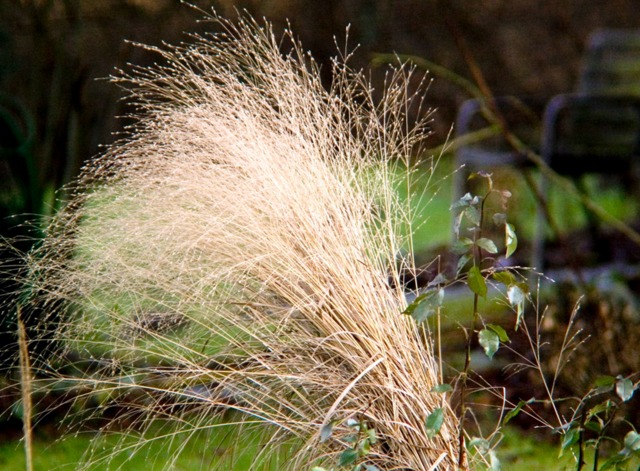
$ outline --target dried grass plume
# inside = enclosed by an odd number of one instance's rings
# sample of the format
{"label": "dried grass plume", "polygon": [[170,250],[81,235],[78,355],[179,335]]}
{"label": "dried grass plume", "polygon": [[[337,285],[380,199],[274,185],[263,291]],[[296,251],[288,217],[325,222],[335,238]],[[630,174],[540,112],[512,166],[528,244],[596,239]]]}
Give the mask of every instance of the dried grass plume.
{"label": "dried grass plume", "polygon": [[[346,419],[365,421],[379,436],[365,462],[384,470],[457,469],[457,421],[444,396],[429,391],[441,381],[429,334],[401,313],[406,307],[400,272],[414,269],[410,257],[398,258],[411,248],[411,208],[396,195],[397,178],[411,178],[404,168],[427,134],[424,120],[412,124],[409,109],[422,106],[421,95],[410,93],[411,69],[391,73],[378,100],[368,81],[338,60],[334,64],[331,90],[322,87],[317,66],[288,32],[280,40],[265,26],[245,17],[233,22],[211,17],[223,31],[212,36],[192,36],[188,44],[156,50],[162,64],[115,78],[129,88],[138,107],[137,123],[128,136],[85,167],[69,205],[56,216],[41,247],[29,254],[28,296],[22,302],[24,312],[47,313],[40,331],[63,357],[60,370],[49,356],[47,374],[74,386],[78,397],[100,398],[96,416],[107,408],[116,409],[120,426],[142,437],[131,449],[144,446],[148,431],[171,437],[179,444],[203,431],[222,429],[228,421],[238,421],[239,448],[255,428],[258,444],[251,458],[251,469],[304,470],[316,465],[335,466],[340,453],[348,447]],[[428,439],[424,420],[437,407],[444,407],[444,424],[437,436]],[[319,436],[323,427],[335,423],[331,437]],[[109,458],[91,455],[88,462]]]}

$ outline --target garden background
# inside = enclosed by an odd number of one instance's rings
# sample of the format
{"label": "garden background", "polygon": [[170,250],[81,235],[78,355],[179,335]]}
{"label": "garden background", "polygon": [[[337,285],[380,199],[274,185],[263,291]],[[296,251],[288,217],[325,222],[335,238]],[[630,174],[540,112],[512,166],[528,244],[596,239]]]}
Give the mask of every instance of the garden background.
{"label": "garden background", "polygon": [[[204,33],[211,27],[198,11],[174,0],[0,0],[0,164],[0,237],[17,238],[19,249],[27,250],[39,230],[24,223],[52,214],[65,193],[59,190],[75,178],[86,160],[102,152],[132,120],[126,116],[133,111],[123,98],[124,92],[106,79],[118,69],[152,64],[157,58],[134,43],[153,45],[188,41],[183,32]],[[509,95],[532,98],[544,104],[555,95],[575,91],[589,35],[601,28],[640,29],[640,10],[634,0],[509,1],[505,0],[397,1],[387,0],[269,1],[191,1],[204,10],[214,7],[221,16],[235,17],[239,9],[274,23],[276,34],[289,27],[321,66],[327,85],[331,78],[330,60],[338,50],[356,51],[350,61],[351,67],[367,69],[374,84],[382,82],[387,54],[398,54],[402,60],[412,59],[420,69],[432,69],[426,103],[435,110],[430,124],[433,134],[430,141],[438,156],[444,143],[453,139],[452,127],[461,104],[471,95],[455,81],[461,76],[496,96]],[[640,370],[635,344],[640,337],[638,306],[640,275],[636,272],[615,285],[570,285],[550,294],[547,301],[554,311],[570,315],[575,302],[585,295],[583,330],[596,341],[587,348],[594,357],[572,362],[560,386],[570,397],[595,379],[587,371],[593,363],[608,365],[603,375],[629,377]],[[639,262],[640,247],[604,225],[596,239],[588,231],[588,218],[574,199],[561,190],[552,191],[552,203],[566,237],[560,242],[550,240],[548,266],[565,269],[574,252],[589,263],[623,259],[630,264]],[[422,212],[431,221],[419,235],[417,259],[426,264],[438,255],[446,258],[451,235],[451,191],[454,153],[444,150],[438,162],[438,192]],[[505,170],[494,175],[495,184],[514,193],[511,212],[523,231],[522,246],[526,248],[535,206],[517,171]],[[630,196],[621,179],[594,194],[598,204],[637,229],[638,195]],[[0,454],[0,464],[8,469],[11,463],[22,469],[16,443],[21,434],[20,414],[15,411],[15,395],[8,394],[0,402],[5,458]],[[85,442],[54,442],[59,435],[55,415],[35,430],[44,455],[56,449],[61,463],[71,461]],[[532,443],[520,440],[521,433],[537,440],[536,426],[520,416],[513,421],[519,428],[513,437],[506,435],[502,461],[516,463],[523,455],[535,455]],[[488,380],[511,386],[515,403],[524,398],[522,390],[530,386],[494,367],[483,371]],[[453,328],[445,347],[453,355],[465,346]],[[625,418],[638,425],[636,397]],[[4,280],[1,289],[5,298],[16,288],[12,280]],[[560,316],[550,332],[561,332],[567,321]],[[71,443],[68,456],[63,447]]]}

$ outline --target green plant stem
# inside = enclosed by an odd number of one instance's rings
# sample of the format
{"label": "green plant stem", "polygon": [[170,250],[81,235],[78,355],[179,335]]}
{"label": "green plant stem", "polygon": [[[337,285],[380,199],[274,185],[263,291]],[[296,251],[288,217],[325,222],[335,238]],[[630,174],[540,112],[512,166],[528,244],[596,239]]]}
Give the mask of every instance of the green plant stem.
{"label": "green plant stem", "polygon": [[438,156],[444,153],[455,153],[460,149],[485,140],[495,136],[501,135],[503,129],[497,124],[493,124],[486,127],[460,136],[456,136],[452,138],[448,138],[444,143],[438,146],[427,149],[421,152],[421,156],[424,157]]}
{"label": "green plant stem", "polygon": [[577,467],[577,471],[581,471],[585,465],[584,456],[584,449],[585,445],[584,440],[585,411],[583,407],[580,417],[579,440],[579,451]]}
{"label": "green plant stem", "polygon": [[[473,316],[470,334],[467,337],[465,361],[462,377],[462,381],[460,401],[460,419],[461,423],[459,435],[459,459],[458,465],[461,470],[465,460],[464,426],[464,422],[467,410],[466,403],[466,393],[468,377],[470,366],[473,337],[479,318],[478,306],[479,302],[479,295],[474,292],[473,301]],[[473,257],[474,266],[480,267],[482,260],[482,250],[476,243],[482,236],[482,229],[484,221],[484,213],[486,200],[492,191],[492,183],[489,177],[489,190],[480,201],[480,215],[478,224],[474,232]]]}
{"label": "green plant stem", "polygon": [[458,86],[474,97],[479,97],[483,96],[482,92],[473,82],[450,70],[449,69],[422,57],[413,55],[403,54],[375,54],[371,62],[372,66],[377,67],[385,64],[396,63],[411,63],[420,68],[443,78]]}

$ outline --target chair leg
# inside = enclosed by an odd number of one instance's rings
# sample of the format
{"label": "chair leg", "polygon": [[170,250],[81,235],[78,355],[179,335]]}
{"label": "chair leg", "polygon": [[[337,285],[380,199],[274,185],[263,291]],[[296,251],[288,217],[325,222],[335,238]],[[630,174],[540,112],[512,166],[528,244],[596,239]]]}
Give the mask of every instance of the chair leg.
{"label": "chair leg", "polygon": [[[541,272],[544,270],[544,256],[545,242],[546,222],[545,205],[547,201],[548,182],[544,174],[540,174],[540,180],[537,188],[536,203],[536,208],[535,223],[530,261],[531,268]],[[536,277],[531,277],[532,280]]]}

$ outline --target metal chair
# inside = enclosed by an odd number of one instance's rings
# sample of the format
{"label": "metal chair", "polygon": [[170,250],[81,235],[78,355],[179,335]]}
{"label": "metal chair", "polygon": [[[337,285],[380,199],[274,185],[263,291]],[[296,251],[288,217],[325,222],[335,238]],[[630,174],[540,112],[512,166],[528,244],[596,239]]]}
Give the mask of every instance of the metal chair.
{"label": "metal chair", "polygon": [[590,37],[588,41],[583,61],[582,69],[576,92],[584,94],[630,96],[640,96],[640,30],[630,29],[605,29],[594,32]]}
{"label": "metal chair", "polygon": [[[575,93],[555,96],[547,104],[544,110],[541,127],[535,119],[523,120],[527,113],[519,114],[513,112],[524,108],[515,105],[523,102],[513,97],[499,97],[489,104],[500,114],[505,125],[518,136],[524,130],[533,149],[539,151],[543,159],[557,172],[577,179],[586,174],[616,175],[630,178],[639,173],[640,137],[640,30],[601,30],[591,35],[588,41],[580,77]],[[510,165],[526,170],[532,165],[526,157],[508,148],[505,142],[482,141],[459,149],[456,153],[456,167],[466,167],[457,173],[454,182],[454,202],[465,192],[466,177],[472,169]],[[473,99],[466,102],[460,108],[456,122],[456,135],[461,136],[473,133],[484,118],[484,127],[492,124],[486,116],[487,103],[482,100]],[[542,210],[538,206],[536,230],[532,243],[531,266],[542,269],[545,218]],[[546,198],[547,184],[546,180],[541,174],[536,192]],[[527,110],[539,110],[536,105]]]}
{"label": "metal chair", "polygon": [[[580,184],[582,175],[595,174],[601,178],[614,177],[617,183],[624,183],[626,191],[638,198],[640,181],[640,30],[600,30],[591,35],[583,61],[583,65],[576,93],[555,96],[549,102],[544,112],[541,152],[543,157],[555,171],[575,179]],[[591,217],[590,212],[584,208],[592,227],[596,227],[596,218]]]}
{"label": "metal chair", "polygon": [[559,95],[551,99],[545,109],[541,151],[552,167],[560,173],[573,176],[589,173],[608,174],[623,174],[629,172],[637,159],[640,141],[638,133],[640,127],[638,110],[640,103],[640,30],[614,30],[598,30],[589,38],[576,93]]}
{"label": "metal chair", "polygon": [[543,157],[555,171],[561,174],[576,177],[589,173],[608,175],[623,175],[632,172],[640,152],[640,96],[595,95],[591,94],[565,94],[552,97],[544,113],[541,152]]}

